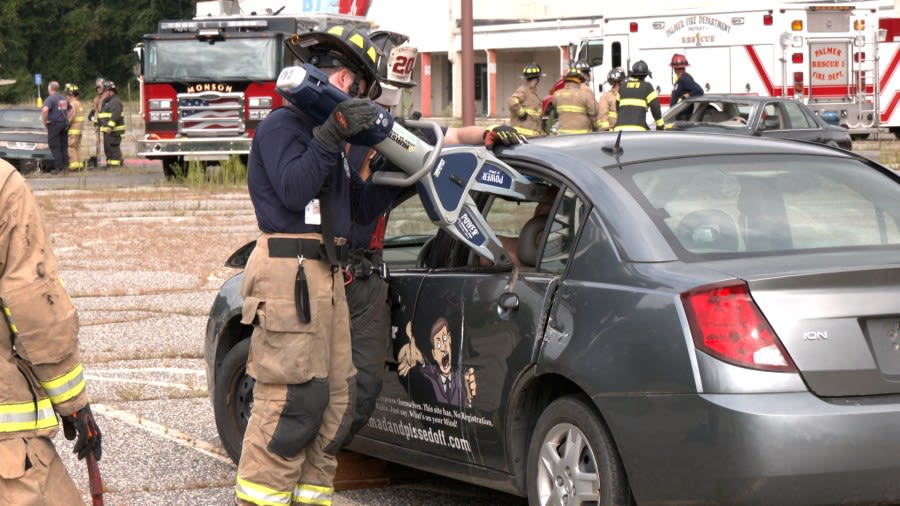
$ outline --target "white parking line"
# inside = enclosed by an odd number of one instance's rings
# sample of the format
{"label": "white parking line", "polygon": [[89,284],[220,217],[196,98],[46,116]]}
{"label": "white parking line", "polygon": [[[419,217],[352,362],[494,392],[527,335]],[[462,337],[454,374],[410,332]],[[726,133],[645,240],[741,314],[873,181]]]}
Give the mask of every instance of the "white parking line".
{"label": "white parking line", "polygon": [[85,379],[92,381],[96,381],[118,383],[128,383],[152,386],[157,386],[169,388],[173,388],[178,390],[187,391],[192,389],[185,384],[159,381],[138,380],[114,377],[104,377],[91,374],[85,374]]}
{"label": "white parking line", "polygon": [[105,415],[174,442],[180,445],[196,450],[201,453],[233,467],[233,463],[224,450],[190,435],[143,418],[129,412],[114,409],[101,404],[92,404],[91,408],[93,412]]}

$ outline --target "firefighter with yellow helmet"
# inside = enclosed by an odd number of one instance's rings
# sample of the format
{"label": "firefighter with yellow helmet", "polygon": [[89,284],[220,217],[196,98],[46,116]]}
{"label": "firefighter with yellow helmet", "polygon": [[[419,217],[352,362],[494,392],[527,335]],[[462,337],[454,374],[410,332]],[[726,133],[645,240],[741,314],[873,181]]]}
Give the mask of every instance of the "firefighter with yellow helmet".
{"label": "firefighter with yellow helmet", "polygon": [[115,82],[105,80],[102,86],[103,96],[101,111],[98,115],[98,120],[100,131],[103,135],[103,143],[107,167],[116,168],[121,166],[123,161],[121,146],[122,137],[125,133],[124,112],[122,103],[118,97]]}
{"label": "firefighter with yellow helmet", "polygon": [[552,103],[558,115],[557,134],[576,134],[589,133],[599,128],[597,103],[592,92],[582,86],[584,79],[581,69],[572,66],[565,75],[563,88],[555,92],[552,97]]}
{"label": "firefighter with yellow helmet", "polygon": [[67,83],[64,88],[70,104],[73,110],[73,116],[69,123],[68,136],[68,156],[69,160],[68,169],[71,171],[77,171],[84,168],[83,159],[81,155],[81,146],[83,130],[85,119],[84,107],[80,99],[80,92],[78,86],[74,84]]}
{"label": "firefighter with yellow helmet", "polygon": [[356,370],[352,361],[349,315],[341,266],[346,264],[353,211],[375,208],[383,192],[392,197],[397,189],[357,184],[344,152],[347,138],[374,126],[378,112],[371,100],[381,93],[376,71],[377,50],[366,35],[348,26],[333,26],[326,31],[300,33],[292,38],[289,47],[299,59],[322,70],[333,85],[354,98],[341,102],[321,125],[303,112],[303,103],[294,101],[293,90],[277,89],[290,105],[273,110],[257,127],[248,163],[248,190],[261,234],[248,260],[240,290],[244,301],[241,321],[253,327],[246,372],[255,379],[252,411],[244,436],[235,485],[235,498],[238,505],[331,505],[337,453],[348,432],[354,412]]}
{"label": "firefighter with yellow helmet", "polygon": [[510,125],[521,135],[525,137],[533,137],[545,135],[542,128],[542,99],[537,95],[536,88],[543,74],[540,66],[536,63],[530,63],[523,68],[522,76],[525,80],[507,100],[507,105],[510,112]]}
{"label": "firefighter with yellow helmet", "polygon": [[61,419],[66,439],[76,439],[74,450],[80,460],[90,453],[99,460],[101,456],[101,433],[91,411],[79,349],[77,313],[59,278],[58,265],[36,201],[25,180],[12,165],[0,159],[0,257],[0,304],[4,313],[0,328],[0,465],[0,497],[5,505],[59,505],[82,504],[81,494],[69,475],[53,444],[53,439],[58,430],[58,415]]}

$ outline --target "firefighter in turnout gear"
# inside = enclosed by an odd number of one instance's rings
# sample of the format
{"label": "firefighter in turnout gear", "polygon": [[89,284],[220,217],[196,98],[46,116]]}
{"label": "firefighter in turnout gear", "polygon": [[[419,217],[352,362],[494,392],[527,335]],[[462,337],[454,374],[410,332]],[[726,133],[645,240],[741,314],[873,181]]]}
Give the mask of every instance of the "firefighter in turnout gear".
{"label": "firefighter in turnout gear", "polygon": [[591,76],[591,67],[586,61],[582,60],[578,60],[571,66],[580,71],[582,76],[582,80],[581,87],[589,92],[594,93],[590,86]]}
{"label": "firefighter in turnout gear", "polygon": [[80,92],[77,85],[71,84],[65,84],[65,90],[69,103],[73,110],[73,115],[69,124],[68,135],[68,156],[69,160],[68,169],[71,171],[77,171],[84,168],[83,159],[81,155],[81,148],[83,128],[85,120],[84,106],[80,100]]}
{"label": "firefighter in turnout gear", "polygon": [[543,74],[540,66],[536,63],[530,63],[523,68],[522,75],[525,80],[508,99],[507,103],[510,113],[510,124],[518,133],[527,138],[532,137],[543,136],[544,132],[542,128],[542,101],[536,92],[536,88]]}
{"label": "firefighter in turnout gear", "polygon": [[5,505],[67,505],[82,504],[81,496],[54,447],[52,440],[58,429],[57,414],[61,417],[66,439],[76,439],[74,450],[82,460],[91,451],[98,460],[101,456],[101,434],[91,412],[77,338],[78,326],[77,313],[59,278],[57,263],[34,196],[23,178],[12,165],[0,159],[0,269],[0,297],[4,318],[0,332],[0,445],[0,498]]}
{"label": "firefighter in turnout gear", "polygon": [[598,106],[598,118],[600,130],[607,131],[613,128],[617,121],[618,116],[616,106],[619,91],[621,84],[625,79],[625,72],[620,68],[614,68],[607,74],[607,81],[611,88],[603,93],[600,98]]}
{"label": "firefighter in turnout gear", "polygon": [[103,141],[107,167],[115,168],[122,165],[121,141],[125,131],[123,105],[118,97],[115,83],[111,81],[104,81],[103,86],[103,100],[101,111],[98,115],[98,122],[100,131],[103,135]]}
{"label": "firefighter in turnout gear", "polygon": [[552,95],[552,103],[558,115],[558,134],[576,134],[589,133],[599,128],[597,103],[592,92],[582,87],[584,77],[580,69],[573,67],[566,73],[564,87]]}
{"label": "firefighter in turnout gear", "polygon": [[95,82],[95,90],[96,94],[92,101],[92,108],[88,115],[88,119],[92,124],[95,138],[94,141],[94,153],[91,159],[91,163],[99,164],[101,140],[100,126],[98,120],[98,116],[101,111],[104,99],[103,84],[107,80],[99,76]]}
{"label": "firefighter in turnout gear", "polygon": [[631,72],[619,92],[619,99],[616,106],[618,116],[614,131],[647,131],[646,114],[649,109],[655,121],[657,131],[663,129],[664,125],[657,93],[651,83],[645,81],[646,76],[653,78],[647,65],[642,59],[633,64]]}
{"label": "firefighter in turnout gear", "polygon": [[290,90],[277,88],[289,105],[274,110],[260,123],[253,141],[248,168],[248,188],[261,234],[247,263],[241,289],[243,300],[242,323],[253,326],[246,372],[255,379],[252,412],[245,432],[235,486],[235,500],[242,505],[331,505],[338,452],[353,420],[356,370],[352,362],[349,316],[341,265],[346,263],[352,216],[371,210],[383,211],[397,189],[363,182],[347,162],[344,149],[345,139],[374,126],[378,112],[370,99],[381,93],[375,72],[377,51],[367,36],[347,26],[335,26],[324,32],[305,32],[294,37],[289,46],[301,60],[316,66],[329,76],[329,82],[354,98],[341,103],[320,126],[302,111],[302,103],[295,103]]}

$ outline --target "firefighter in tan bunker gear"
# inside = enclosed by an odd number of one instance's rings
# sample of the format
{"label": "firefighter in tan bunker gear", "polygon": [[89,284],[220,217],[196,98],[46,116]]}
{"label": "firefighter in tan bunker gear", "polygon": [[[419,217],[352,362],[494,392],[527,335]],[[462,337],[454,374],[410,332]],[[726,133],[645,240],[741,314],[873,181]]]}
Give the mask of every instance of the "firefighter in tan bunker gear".
{"label": "firefighter in tan bunker gear", "polygon": [[72,119],[69,124],[68,135],[68,154],[69,162],[68,169],[71,171],[77,171],[84,168],[83,159],[81,155],[81,147],[83,128],[85,120],[84,106],[80,100],[80,92],[77,85],[71,84],[65,84],[65,92],[73,111]]}
{"label": "firefighter in tan bunker gear", "polygon": [[576,134],[589,133],[599,128],[597,103],[592,92],[585,89],[581,86],[583,82],[583,73],[573,66],[566,74],[564,87],[553,94],[552,103],[558,115],[558,134]]}
{"label": "firefighter in tan bunker gear", "polygon": [[81,459],[92,451],[98,460],[101,455],[101,435],[91,413],[77,340],[78,324],[77,313],[58,276],[57,264],[33,194],[22,176],[7,162],[0,160],[0,272],[0,294],[5,319],[0,327],[0,447],[0,504],[17,505],[82,505],[81,496],[55,449],[52,439],[58,430],[57,413],[61,416],[66,439],[76,439],[75,451]]}
{"label": "firefighter in tan bunker gear", "polygon": [[335,26],[324,32],[306,32],[293,38],[288,46],[298,59],[316,66],[329,76],[329,82],[354,98],[340,103],[321,125],[313,121],[291,93],[294,88],[288,83],[293,67],[284,69],[278,90],[289,106],[275,109],[260,123],[253,141],[248,167],[248,188],[261,234],[247,263],[241,289],[244,300],[241,322],[253,325],[246,373],[255,379],[252,412],[244,436],[235,485],[236,503],[243,505],[331,505],[338,451],[353,421],[356,370],[352,362],[349,314],[340,264],[346,264],[351,215],[373,203],[377,192],[397,193],[395,189],[362,182],[346,161],[343,148],[347,137],[374,126],[378,112],[368,96],[376,99],[380,89],[375,70],[377,51],[367,36],[348,26]]}
{"label": "firefighter in tan bunker gear", "polygon": [[625,73],[622,69],[617,67],[612,69],[607,76],[607,81],[611,88],[603,93],[600,98],[598,106],[598,118],[600,130],[607,131],[615,127],[617,120],[617,113],[616,104],[621,83],[626,79]]}
{"label": "firefighter in tan bunker gear", "polygon": [[510,124],[521,136],[530,137],[543,136],[542,121],[542,101],[536,92],[536,88],[542,75],[541,67],[535,63],[530,63],[523,68],[522,75],[525,80],[508,99],[507,103],[510,113]]}

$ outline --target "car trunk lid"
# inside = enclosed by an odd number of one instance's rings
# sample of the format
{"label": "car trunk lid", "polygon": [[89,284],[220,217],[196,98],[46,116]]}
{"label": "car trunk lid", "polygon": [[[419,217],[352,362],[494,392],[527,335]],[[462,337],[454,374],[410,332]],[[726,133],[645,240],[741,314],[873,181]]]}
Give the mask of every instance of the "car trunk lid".
{"label": "car trunk lid", "polygon": [[864,252],[809,256],[797,257],[770,257],[762,259],[745,259],[734,269],[720,269],[747,281],[752,297],[775,331],[811,391],[822,397],[900,394],[900,262],[885,263],[884,258],[897,258],[893,252]]}

